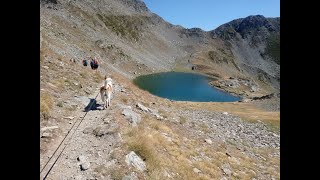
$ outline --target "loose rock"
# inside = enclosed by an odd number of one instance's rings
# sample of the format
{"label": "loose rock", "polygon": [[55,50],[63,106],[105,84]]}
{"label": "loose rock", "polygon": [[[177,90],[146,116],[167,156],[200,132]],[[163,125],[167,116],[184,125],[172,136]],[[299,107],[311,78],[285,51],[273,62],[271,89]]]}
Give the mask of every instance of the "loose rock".
{"label": "loose rock", "polygon": [[133,166],[139,170],[141,171],[145,171],[146,170],[146,166],[143,160],[138,156],[137,156],[135,152],[131,151],[127,156],[126,154],[126,160],[125,160],[128,165],[132,165]]}
{"label": "loose rock", "polygon": [[209,139],[205,139],[205,142],[209,143],[207,144],[212,144],[212,141]]}
{"label": "loose rock", "polygon": [[195,168],[193,168],[193,171],[198,174],[202,172],[198,169],[196,168]]}
{"label": "loose rock", "polygon": [[89,162],[85,162],[81,164],[80,167],[81,170],[84,171],[90,168],[90,163]]}
{"label": "loose rock", "polygon": [[127,120],[135,126],[141,121],[141,119],[140,115],[136,113],[130,109],[124,109],[122,112],[123,115],[126,116]]}

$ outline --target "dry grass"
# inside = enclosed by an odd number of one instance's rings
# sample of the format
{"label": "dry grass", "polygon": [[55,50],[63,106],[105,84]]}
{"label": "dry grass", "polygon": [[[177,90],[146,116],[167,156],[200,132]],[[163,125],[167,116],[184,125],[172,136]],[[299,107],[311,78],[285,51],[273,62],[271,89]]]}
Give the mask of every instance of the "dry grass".
{"label": "dry grass", "polygon": [[196,71],[202,73],[206,74],[212,77],[218,77],[220,78],[232,76],[237,76],[242,74],[237,70],[239,70],[233,59],[230,55],[229,52],[221,52],[222,49],[218,49],[214,51],[216,54],[213,61],[209,56],[209,52],[203,51],[202,53],[198,53],[196,56],[192,57],[192,64],[196,65],[197,68]]}
{"label": "dry grass", "polygon": [[202,123],[198,126],[200,126],[200,130],[205,133],[209,133],[210,131],[210,129],[208,125],[204,123]]}
{"label": "dry grass", "polygon": [[53,107],[53,100],[51,96],[47,93],[42,93],[44,92],[40,91],[40,112],[44,118],[44,119],[48,119],[50,115],[50,112]]}
{"label": "dry grass", "polygon": [[271,148],[259,148],[254,150],[255,153],[260,155],[261,157],[265,158],[265,162],[269,165],[265,168],[268,168],[264,171],[272,176],[278,179],[280,178],[280,159],[276,157],[272,157],[271,154],[273,154],[275,150]]}
{"label": "dry grass", "polygon": [[99,71],[95,71],[94,74],[94,79],[96,83],[101,83],[103,81],[104,77],[104,75],[102,75]]}
{"label": "dry grass", "polygon": [[[272,167],[267,167],[264,169],[259,169],[256,164],[258,164],[259,160],[255,160],[244,154],[240,153],[236,149],[232,155],[232,159],[225,154],[226,146],[222,144],[221,147],[217,144],[211,146],[203,143],[203,139],[196,139],[188,141],[182,141],[183,136],[173,129],[169,122],[158,121],[146,115],[136,129],[131,131],[126,135],[125,140],[130,146],[130,150],[137,151],[140,156],[145,159],[148,169],[148,179],[168,179],[168,177],[164,176],[164,172],[168,173],[174,179],[219,179],[224,175],[220,167],[224,164],[230,164],[233,173],[231,176],[232,179],[248,179],[257,178],[257,174],[259,171],[271,175],[277,179],[279,176],[279,169],[277,169],[279,162],[279,158],[267,158],[267,161],[261,163],[268,163]],[[227,105],[223,103],[210,103],[211,107],[206,103],[198,106],[193,105],[189,107],[194,109],[199,108],[204,109],[208,109],[212,111],[218,111],[222,112],[226,111],[230,113],[238,113],[248,118],[255,109],[254,107],[248,104],[239,104],[227,103]],[[276,121],[278,116],[266,116],[269,114],[260,110],[256,113],[266,121],[271,117],[271,120]],[[211,129],[207,126],[199,124],[202,131],[207,132]],[[272,150],[262,150],[256,153],[264,155],[265,154],[272,153]],[[169,141],[161,135],[164,132],[172,138],[172,142]],[[193,173],[193,167],[202,170],[200,174]],[[201,160],[194,161],[192,157],[196,157]],[[174,102],[173,106],[178,108]],[[163,111],[162,113],[167,113]]]}
{"label": "dry grass", "polygon": [[[158,132],[164,131],[169,133],[171,130],[166,126],[154,120],[144,119],[136,128],[128,129],[124,137],[126,142],[127,148],[129,151],[133,151],[143,159],[146,163],[148,171],[148,175],[149,175],[148,179],[166,179],[163,174],[163,167],[165,167],[168,159],[164,157],[162,153],[158,152],[161,148],[162,150],[165,145],[166,141]],[[150,126],[152,128],[146,128]]]}
{"label": "dry grass", "polygon": [[42,50],[40,50],[40,64],[43,64],[45,56],[44,51]]}
{"label": "dry grass", "polygon": [[86,72],[81,72],[80,75],[80,77],[86,79],[88,75],[88,73]]}
{"label": "dry grass", "polygon": [[[207,161],[203,163],[199,162],[198,164],[190,164],[190,156],[199,156],[198,152],[195,151],[196,147],[200,147],[197,141],[191,141],[188,143],[182,141],[181,136],[175,133],[169,126],[162,122],[145,117],[141,123],[136,127],[127,131],[124,137],[128,150],[136,152],[146,163],[148,170],[148,179],[169,179],[165,175],[164,171],[175,179],[209,179],[221,177],[220,171],[216,164],[211,161]],[[194,166],[205,172],[201,176],[193,172]],[[160,133],[166,133],[173,141],[169,141]]]}
{"label": "dry grass", "polygon": [[[230,166],[233,173],[232,172],[232,177],[238,179],[246,179],[250,180],[253,178],[257,178],[256,176],[258,168],[256,165],[257,161],[251,158],[244,154],[240,153],[237,152],[239,151],[233,151],[229,149],[229,151],[232,151],[232,157],[228,157],[224,152],[225,152],[225,148],[226,147],[222,146],[216,149],[216,151],[212,151],[212,148],[208,147],[203,147],[202,150],[206,155],[207,156],[212,158],[214,163],[209,163],[213,161],[208,160],[197,162],[197,166],[205,172],[209,174],[218,174],[222,175],[222,170],[221,172],[220,167],[224,164],[228,163]],[[212,177],[215,179],[218,177]],[[258,170],[261,171],[266,171],[264,170]]]}
{"label": "dry grass", "polygon": [[[267,158],[267,162],[252,158],[247,155],[242,153],[234,147],[224,143],[220,144],[216,141],[212,146],[204,143],[203,138],[197,139],[191,139],[181,133],[189,130],[185,129],[180,129],[181,125],[172,122],[164,121],[158,121],[146,115],[138,126],[140,129],[131,134],[133,138],[128,138],[129,132],[124,139],[125,141],[131,143],[140,139],[144,138],[143,142],[147,141],[149,143],[137,143],[140,148],[148,152],[139,151],[152,156],[157,155],[153,158],[158,160],[152,171],[148,171],[148,179],[168,179],[168,177],[164,176],[164,172],[168,173],[174,179],[219,179],[223,176],[223,172],[220,167],[225,164],[230,164],[232,172],[231,179],[247,179],[258,178],[256,174],[260,173],[270,175],[278,179],[280,171],[277,166],[278,158]],[[171,105],[170,112],[160,108],[158,110],[162,116],[173,117],[175,109],[206,110],[214,112],[227,112],[230,114],[236,115],[247,121],[254,122],[260,120],[263,122],[271,122],[277,125],[280,121],[279,112],[268,112],[258,108],[252,104],[246,103],[222,103],[206,102],[202,103],[196,102],[178,102],[180,101],[171,102],[158,98],[157,105],[164,107]],[[199,128],[206,133],[211,130],[209,126],[199,124]],[[142,97],[145,101],[154,102],[153,97],[146,94]],[[164,131],[172,140],[172,142],[168,141],[162,134]],[[193,167],[202,170],[200,174],[193,173]],[[137,97],[139,97],[141,91],[134,89]],[[263,164],[266,168],[260,169],[256,164]],[[226,153],[227,148],[231,153],[232,157],[228,157]],[[187,137],[188,141],[183,141],[183,136]],[[180,130],[172,129],[178,126]],[[146,158],[147,167],[149,167],[149,163]],[[177,117],[180,122],[181,117]],[[232,150],[229,148],[235,148]]]}
{"label": "dry grass", "polygon": [[[170,114],[166,111],[161,109],[157,111],[159,112],[159,114],[165,118],[171,117],[170,116]],[[168,107],[169,107],[169,106],[168,105]]]}
{"label": "dry grass", "polygon": [[182,124],[186,123],[187,122],[187,118],[183,117],[184,116],[179,116],[179,123]]}
{"label": "dry grass", "polygon": [[56,88],[57,86],[59,90],[63,90],[66,86],[65,85],[65,80],[61,78],[56,79],[52,80],[52,84],[56,86]]}
{"label": "dry grass", "polygon": [[141,35],[145,22],[149,20],[149,17],[145,16],[136,16],[120,15],[115,15],[97,14],[97,16],[107,27],[118,35],[118,36],[125,37],[132,40],[138,41]]}
{"label": "dry grass", "polygon": [[116,180],[122,180],[122,179],[125,175],[125,173],[122,168],[114,168],[110,170],[111,179]]}
{"label": "dry grass", "polygon": [[154,146],[157,142],[151,134],[148,134],[151,132],[149,132],[141,126],[136,127],[138,128],[134,128],[127,134],[128,136],[127,143],[127,147],[129,151],[133,151],[139,156],[147,163],[149,172],[150,171],[154,171],[154,170],[159,168],[160,162],[159,156],[157,156],[155,146]]}
{"label": "dry grass", "polygon": [[121,101],[126,104],[128,103],[128,98],[124,97],[121,97]]}
{"label": "dry grass", "polygon": [[[272,154],[275,150],[274,149],[264,148],[260,148],[256,149],[253,149],[253,150],[255,154],[265,158],[264,160],[256,160],[251,158],[245,154],[243,153],[237,153],[237,151],[233,151],[231,159],[229,156],[228,161],[234,173],[233,175],[238,179],[249,179],[256,178],[257,180],[257,175],[258,173],[267,174],[274,177],[274,178],[279,179],[280,177],[280,160],[279,158],[271,157],[271,152]],[[258,166],[256,165],[258,164],[263,164],[264,168],[262,169]]]}
{"label": "dry grass", "polygon": [[168,133],[169,134],[173,134],[173,132],[171,128],[163,122],[161,122],[157,120],[153,119],[148,116],[147,115],[144,119],[144,123],[148,126],[160,132]]}
{"label": "dry grass", "polygon": [[108,168],[102,165],[98,166],[98,167],[94,169],[94,171],[106,177],[110,175],[112,180],[120,180],[125,176],[125,172],[122,168],[118,167],[116,167]]}
{"label": "dry grass", "polygon": [[[75,76],[67,75],[67,73],[60,72],[63,74],[62,78],[53,79],[51,82],[53,84],[61,91],[62,90],[70,90],[74,92],[75,92],[79,90],[84,86],[88,85],[89,83],[89,81],[85,80],[84,79],[79,76],[81,75]],[[76,83],[78,84],[75,84]]]}
{"label": "dry grass", "polygon": [[44,41],[43,40],[42,45],[40,49],[40,64],[43,64],[45,59],[45,57],[48,53],[48,49],[46,41]]}
{"label": "dry grass", "polygon": [[63,101],[62,103],[61,101],[56,104],[58,107],[63,107]]}

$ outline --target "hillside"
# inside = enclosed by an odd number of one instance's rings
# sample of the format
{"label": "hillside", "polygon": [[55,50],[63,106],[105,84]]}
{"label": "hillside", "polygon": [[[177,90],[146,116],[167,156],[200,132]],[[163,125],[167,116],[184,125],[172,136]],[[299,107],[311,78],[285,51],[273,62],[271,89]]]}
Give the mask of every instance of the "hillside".
{"label": "hillside", "polygon": [[222,38],[225,42],[229,44],[231,50],[235,58],[237,64],[243,71],[248,73],[253,76],[257,77],[261,81],[271,83],[272,86],[279,89],[280,77],[280,18],[266,18],[260,15],[255,16],[249,16],[245,18],[235,20],[225,24],[210,32],[212,36]]}
{"label": "hillside", "polygon": [[[52,155],[56,158],[54,151],[68,134],[70,128],[77,125],[84,118],[47,179],[268,179],[280,179],[280,110],[279,106],[280,98],[280,18],[268,18],[258,15],[235,20],[225,24],[212,31],[204,31],[198,28],[188,29],[170,24],[149,10],[141,0],[104,0],[100,1],[40,0],[40,7],[40,123],[41,127],[40,136],[40,163],[42,169]],[[206,74],[215,79],[210,84],[229,92],[240,95],[244,98],[242,102],[226,103],[205,103],[172,101],[154,96],[136,87],[132,82],[133,78],[140,75],[173,70],[177,71],[196,72]],[[96,97],[104,75],[111,76],[114,80],[115,91],[110,109],[101,110],[101,101],[99,95],[96,102],[92,99]],[[97,72],[81,65],[81,61],[88,57],[97,57],[101,64]],[[145,164],[145,168],[127,162],[126,158],[131,151],[135,152]],[[49,170],[47,165],[43,172]],[[89,110],[92,100],[94,104]]]}

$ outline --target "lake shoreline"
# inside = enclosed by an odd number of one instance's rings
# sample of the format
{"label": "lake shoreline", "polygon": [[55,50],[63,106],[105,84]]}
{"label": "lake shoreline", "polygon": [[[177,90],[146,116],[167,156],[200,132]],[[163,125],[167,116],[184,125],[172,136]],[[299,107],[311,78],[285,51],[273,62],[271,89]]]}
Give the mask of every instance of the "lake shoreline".
{"label": "lake shoreline", "polygon": [[209,82],[215,79],[207,75],[197,73],[179,72],[171,71],[169,72],[162,72],[139,76],[134,79],[133,83],[140,88],[160,97],[165,98],[176,101],[182,101],[205,102],[236,102],[242,100],[240,96],[229,93],[223,90],[217,88],[210,85]]}

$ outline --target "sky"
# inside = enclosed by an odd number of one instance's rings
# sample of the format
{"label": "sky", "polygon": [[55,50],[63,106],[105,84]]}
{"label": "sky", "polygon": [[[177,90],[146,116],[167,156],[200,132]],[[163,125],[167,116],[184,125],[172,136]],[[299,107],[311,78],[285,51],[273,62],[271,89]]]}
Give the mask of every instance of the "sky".
{"label": "sky", "polygon": [[246,17],[250,15],[262,15],[266,17],[280,17],[280,0],[143,0],[149,9],[154,13],[158,15],[168,22],[175,25],[180,25],[186,28],[192,28],[197,27],[202,29],[206,31],[212,30],[223,24],[235,19],[242,18]]}

